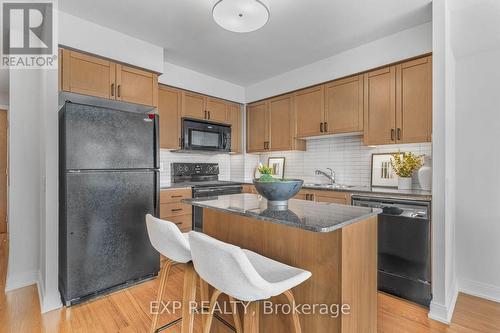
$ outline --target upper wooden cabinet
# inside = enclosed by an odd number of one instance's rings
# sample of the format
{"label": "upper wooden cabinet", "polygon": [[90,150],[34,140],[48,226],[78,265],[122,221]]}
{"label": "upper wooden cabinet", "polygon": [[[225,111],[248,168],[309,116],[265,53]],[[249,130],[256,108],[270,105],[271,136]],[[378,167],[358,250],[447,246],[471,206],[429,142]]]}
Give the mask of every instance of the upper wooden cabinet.
{"label": "upper wooden cabinet", "polygon": [[228,112],[229,105],[230,103],[224,100],[211,97],[191,92],[186,91],[183,92],[182,115],[185,117],[223,123],[230,123]]}
{"label": "upper wooden cabinet", "polygon": [[240,104],[230,103],[229,106],[228,115],[231,126],[231,153],[242,153],[242,112]]}
{"label": "upper wooden cabinet", "polygon": [[181,124],[180,120],[181,112],[181,102],[182,92],[177,89],[160,85],[158,91],[158,109],[159,117],[160,139],[160,148],[169,149],[180,149],[180,141],[181,136],[180,129]]}
{"label": "upper wooden cabinet", "polygon": [[363,131],[363,75],[355,76],[330,82],[325,85],[325,117],[323,131],[327,134],[337,134]]}
{"label": "upper wooden cabinet", "polygon": [[370,145],[381,144],[388,144],[395,143],[396,137],[395,128],[396,96],[396,66],[391,66],[382,69],[367,73],[364,77],[365,95],[365,114],[364,139],[365,143]]}
{"label": "upper wooden cabinet", "polygon": [[369,145],[377,145],[403,143],[430,142],[432,130],[432,57],[428,56],[385,68],[365,74],[364,78],[365,100],[365,113],[364,142]]}
{"label": "upper wooden cabinet", "polygon": [[258,103],[249,105],[248,110],[248,130],[247,132],[248,152],[279,151],[296,150],[305,150],[305,141],[296,139],[296,128],[297,128],[295,115],[293,111],[293,104],[294,96],[289,94],[269,99]]}
{"label": "upper wooden cabinet", "polygon": [[294,103],[297,122],[297,137],[301,138],[320,135],[323,135],[323,123],[325,122],[324,105],[324,84],[310,88],[301,90],[294,93],[295,103]]}
{"label": "upper wooden cabinet", "polygon": [[116,65],[115,63],[85,54],[74,51],[62,49],[62,90],[69,92],[110,99],[115,99]]}
{"label": "upper wooden cabinet", "polygon": [[432,57],[429,56],[400,64],[396,66],[396,85],[397,89],[396,98],[396,138],[398,142],[405,143],[430,142],[432,133]]}
{"label": "upper wooden cabinet", "polygon": [[121,101],[139,104],[157,106],[158,104],[158,78],[157,74],[119,64],[116,64],[116,99]]}
{"label": "upper wooden cabinet", "polygon": [[247,152],[262,152],[267,151],[267,147],[269,139],[269,114],[267,104],[264,100],[263,102],[260,102],[248,105],[247,110]]}
{"label": "upper wooden cabinet", "polygon": [[61,73],[60,74],[60,89],[63,91],[122,101],[151,106],[157,106],[158,80],[158,74],[115,63],[111,61],[75,51],[65,49],[61,49],[60,66]]}

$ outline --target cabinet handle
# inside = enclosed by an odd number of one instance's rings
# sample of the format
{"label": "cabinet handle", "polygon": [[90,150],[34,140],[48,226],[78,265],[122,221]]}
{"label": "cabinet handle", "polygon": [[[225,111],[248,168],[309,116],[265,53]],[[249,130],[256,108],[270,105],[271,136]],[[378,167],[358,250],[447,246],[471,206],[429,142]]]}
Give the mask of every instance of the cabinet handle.
{"label": "cabinet handle", "polygon": [[182,208],[178,208],[176,209],[171,209],[172,212],[176,212],[184,210]]}
{"label": "cabinet handle", "polygon": [[114,96],[115,85],[113,82],[111,85],[111,96]]}
{"label": "cabinet handle", "polygon": [[328,132],[328,124],[326,121],[324,124],[324,132]]}
{"label": "cabinet handle", "polygon": [[397,130],[397,140],[401,140],[401,130],[399,127]]}
{"label": "cabinet handle", "polygon": [[182,143],[181,140],[180,136],[178,140],[179,142],[179,147],[180,147]]}
{"label": "cabinet handle", "polygon": [[211,115],[209,110],[208,112],[208,117],[209,121],[211,119]]}
{"label": "cabinet handle", "polygon": [[320,124],[320,132],[323,133],[324,131],[324,124],[322,121]]}
{"label": "cabinet handle", "polygon": [[120,96],[121,94],[121,85],[118,85],[117,88],[117,97],[122,97]]}
{"label": "cabinet handle", "polygon": [[308,200],[309,194],[305,194],[305,200]]}
{"label": "cabinet handle", "polygon": [[172,195],[171,198],[178,198],[182,197],[182,195]]}
{"label": "cabinet handle", "polygon": [[394,141],[395,139],[395,130],[393,129],[391,129],[391,141]]}

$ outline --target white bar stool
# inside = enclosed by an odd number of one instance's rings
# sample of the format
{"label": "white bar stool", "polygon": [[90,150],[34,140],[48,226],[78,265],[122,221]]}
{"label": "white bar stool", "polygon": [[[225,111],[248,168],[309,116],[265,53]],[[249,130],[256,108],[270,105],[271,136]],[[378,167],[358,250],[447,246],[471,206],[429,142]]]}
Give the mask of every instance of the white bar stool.
{"label": "white bar stool", "polygon": [[[161,304],[168,277],[169,272],[172,266],[178,264],[185,264],[182,311],[182,317],[161,327],[166,328],[174,325],[180,321],[182,321],[181,333],[192,333],[194,324],[194,316],[189,310],[189,303],[195,300],[196,290],[196,284],[198,276],[193,267],[191,260],[191,254],[188,233],[182,233],[178,227],[174,223],[156,218],[149,214],[146,217],[147,229],[150,241],[154,248],[167,259],[160,271],[160,282],[157,297],[158,304]],[[158,320],[158,313],[153,315],[150,331],[152,333],[156,332],[156,328]]]}
{"label": "white bar stool", "polygon": [[[258,254],[218,240],[201,233],[191,232],[189,236],[193,263],[198,275],[216,289],[211,297],[209,313],[204,326],[204,333],[209,333],[213,317],[213,313],[217,300],[221,293],[228,295],[231,301],[236,300],[250,302],[244,317],[244,333],[253,333],[259,331],[259,301],[264,300],[277,295],[284,294],[293,308],[295,300],[291,289],[305,281],[312,275],[310,272],[281,263]],[[292,316],[295,332],[300,333],[301,329],[298,313],[292,312]],[[233,310],[233,316],[235,320],[235,326],[237,333],[241,333],[241,324],[237,313]]]}

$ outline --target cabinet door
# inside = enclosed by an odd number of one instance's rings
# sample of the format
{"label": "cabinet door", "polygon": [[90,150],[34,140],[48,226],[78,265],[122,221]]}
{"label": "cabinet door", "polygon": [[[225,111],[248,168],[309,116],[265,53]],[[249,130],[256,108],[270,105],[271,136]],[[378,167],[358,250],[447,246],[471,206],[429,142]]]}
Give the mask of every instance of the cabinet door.
{"label": "cabinet door", "polygon": [[364,117],[364,140],[366,144],[371,145],[396,143],[395,125],[396,99],[395,95],[396,91],[396,69],[394,65],[393,66],[370,72],[364,75],[365,114]]}
{"label": "cabinet door", "polygon": [[325,134],[321,132],[321,125],[324,121],[324,85],[320,85],[314,87],[302,90],[295,93],[294,98],[295,110],[297,122],[297,137],[300,138]]}
{"label": "cabinet door", "polygon": [[206,101],[206,108],[208,121],[209,120],[216,122],[227,123],[228,121],[228,102],[218,99],[208,97]]}
{"label": "cabinet door", "polygon": [[194,93],[188,92],[183,92],[182,107],[182,115],[185,117],[197,119],[207,119],[206,104],[206,97],[202,95]]}
{"label": "cabinet door", "polygon": [[343,79],[332,82],[325,85],[325,132],[332,134],[363,131],[363,75],[356,76]]}
{"label": "cabinet door", "polygon": [[239,104],[235,104],[231,103],[229,106],[229,118],[231,126],[231,153],[241,153],[242,149],[241,150],[242,142],[242,132],[241,130],[242,126],[241,107]]}
{"label": "cabinet door", "polygon": [[269,100],[268,104],[268,108],[270,116],[270,151],[281,151],[292,150],[292,142],[294,133],[293,111],[293,95],[285,95]]}
{"label": "cabinet door", "polygon": [[145,105],[152,106],[158,106],[158,79],[157,74],[134,68],[118,64],[116,66],[116,82],[117,86],[116,95],[116,99],[121,101]]}
{"label": "cabinet door", "polygon": [[166,149],[180,149],[180,124],[181,102],[182,93],[179,90],[164,86],[160,86],[158,94],[158,109],[159,117],[160,139],[160,147]]}
{"label": "cabinet door", "polygon": [[403,63],[397,66],[397,91],[396,96],[397,100],[396,121],[396,133],[397,141],[403,143],[430,142],[432,130],[432,68],[431,57],[426,57]]}
{"label": "cabinet door", "polygon": [[260,102],[260,103],[249,105],[247,109],[247,152],[261,152],[266,151],[267,143],[269,140],[269,115],[266,102]]}
{"label": "cabinet door", "polygon": [[115,99],[115,74],[116,66],[112,62],[74,51],[63,49],[62,52],[62,90],[69,92],[110,99]]}

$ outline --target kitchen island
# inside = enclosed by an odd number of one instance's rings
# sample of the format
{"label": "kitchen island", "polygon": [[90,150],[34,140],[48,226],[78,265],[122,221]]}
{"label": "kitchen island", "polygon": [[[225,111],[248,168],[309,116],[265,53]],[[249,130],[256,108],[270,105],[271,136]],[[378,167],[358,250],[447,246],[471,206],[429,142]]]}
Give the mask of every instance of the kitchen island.
{"label": "kitchen island", "polygon": [[[296,304],[301,305],[302,313],[300,317],[302,330],[306,333],[329,332],[376,332],[377,328],[377,215],[380,211],[375,209],[291,199],[287,210],[273,210],[268,208],[266,199],[254,194],[236,194],[224,196],[183,200],[182,202],[203,208],[203,232],[215,238],[253,251],[287,264],[312,271],[312,277],[294,289]],[[284,313],[274,314],[264,314],[261,306],[260,332],[287,333],[293,331],[291,316]],[[274,304],[286,304],[286,300],[282,295],[271,299]],[[305,314],[308,305],[315,310]],[[328,307],[327,313],[319,310]],[[345,314],[340,313],[342,306]]]}

